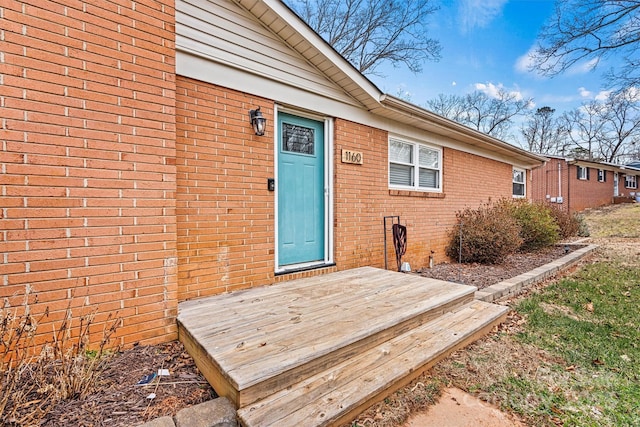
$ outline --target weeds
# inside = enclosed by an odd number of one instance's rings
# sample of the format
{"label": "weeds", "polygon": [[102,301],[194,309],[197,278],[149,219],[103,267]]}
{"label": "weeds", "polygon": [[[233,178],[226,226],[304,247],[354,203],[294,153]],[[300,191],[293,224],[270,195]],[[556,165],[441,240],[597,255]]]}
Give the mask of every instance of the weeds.
{"label": "weeds", "polygon": [[89,350],[90,330],[95,320],[95,312],[79,317],[79,325],[75,327],[70,302],[67,307],[64,319],[57,327],[54,325],[49,341],[41,345],[36,343],[36,334],[38,327],[48,315],[48,308],[38,319],[31,314],[31,307],[29,303],[30,289],[27,287],[23,304],[18,307],[11,307],[7,298],[0,312],[0,425],[31,426],[39,425],[40,421],[57,402],[77,397],[82,397],[91,392],[106,364],[109,354],[106,350],[119,322],[110,315],[104,325],[101,340],[96,350]]}
{"label": "weeds", "polygon": [[35,372],[33,363],[36,359],[34,340],[38,322],[36,318],[32,315],[28,304],[29,292],[28,287],[24,300],[24,312],[20,315],[16,309],[12,309],[6,298],[0,314],[0,425],[36,425],[49,409],[51,405],[51,400],[46,392],[40,389],[37,379],[37,368]]}

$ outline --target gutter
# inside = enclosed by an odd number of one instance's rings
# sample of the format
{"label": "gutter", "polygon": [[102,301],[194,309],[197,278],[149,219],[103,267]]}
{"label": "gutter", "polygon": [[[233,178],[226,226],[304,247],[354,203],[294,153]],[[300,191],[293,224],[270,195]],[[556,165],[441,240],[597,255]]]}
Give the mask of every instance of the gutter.
{"label": "gutter", "polygon": [[442,129],[444,136],[452,132],[483,143],[511,156],[516,156],[527,160],[535,166],[539,166],[547,161],[548,158],[530,152],[473,129],[432,112],[387,94],[383,94],[380,98],[380,102],[383,107],[394,110],[417,119],[426,121]]}

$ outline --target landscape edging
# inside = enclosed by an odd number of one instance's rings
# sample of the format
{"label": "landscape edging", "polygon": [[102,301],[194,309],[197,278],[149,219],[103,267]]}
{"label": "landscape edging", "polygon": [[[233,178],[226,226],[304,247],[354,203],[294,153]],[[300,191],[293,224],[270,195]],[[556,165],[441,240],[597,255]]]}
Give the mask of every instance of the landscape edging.
{"label": "landscape edging", "polygon": [[591,244],[575,250],[568,254],[554,261],[509,279],[497,283],[482,289],[475,293],[475,299],[487,302],[493,302],[506,296],[513,296],[518,294],[528,287],[541,282],[552,277],[576,264],[586,256],[596,250],[599,246]]}

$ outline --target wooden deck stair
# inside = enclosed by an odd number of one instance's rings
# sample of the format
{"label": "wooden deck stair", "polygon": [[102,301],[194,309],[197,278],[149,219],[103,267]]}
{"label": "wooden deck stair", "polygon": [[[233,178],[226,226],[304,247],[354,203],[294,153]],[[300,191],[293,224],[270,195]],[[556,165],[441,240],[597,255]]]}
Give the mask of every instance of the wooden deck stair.
{"label": "wooden deck stair", "polygon": [[477,339],[506,316],[508,308],[473,300],[475,288],[411,275],[366,267],[259,288],[181,303],[178,318],[180,339],[216,392],[236,402],[240,423],[245,426],[327,426],[345,422],[368,406],[414,378],[451,352]]}

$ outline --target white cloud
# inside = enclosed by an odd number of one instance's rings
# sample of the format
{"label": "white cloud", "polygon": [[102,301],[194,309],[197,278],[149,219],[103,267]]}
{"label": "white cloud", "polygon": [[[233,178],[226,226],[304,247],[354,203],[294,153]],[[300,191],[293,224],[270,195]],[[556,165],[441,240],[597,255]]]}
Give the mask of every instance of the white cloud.
{"label": "white cloud", "polygon": [[592,97],[591,96],[592,92],[583,87],[579,87],[578,90],[579,93],[581,97],[586,98]]}
{"label": "white cloud", "polygon": [[629,100],[636,102],[640,101],[640,89],[634,86],[627,89],[625,95]]}
{"label": "white cloud", "polygon": [[[535,69],[533,68],[536,46],[534,44],[526,53],[516,59],[514,66],[514,68],[517,72],[524,73],[533,73],[538,77],[545,77]],[[595,58],[588,61],[581,62],[574,65],[566,71],[566,75],[579,75],[586,74],[594,70],[600,62],[599,58]]]}
{"label": "white cloud", "polygon": [[498,85],[489,82],[488,84],[482,83],[475,83],[474,86],[476,90],[483,92],[489,96],[496,99],[500,98],[500,93],[505,92],[512,96],[516,100],[523,100],[524,97],[521,91],[517,88],[509,90],[505,88],[503,84],[499,83]]}
{"label": "white cloud", "polygon": [[514,64],[515,71],[519,73],[532,75],[536,78],[543,79],[547,78],[543,75],[536,69],[532,67],[534,63],[534,54],[536,49],[536,45],[532,45],[526,53],[517,58]]}
{"label": "white cloud", "polygon": [[517,72],[526,73],[530,72],[530,68],[533,62],[532,54],[535,48],[531,47],[528,52],[518,58],[517,59],[514,67]]}
{"label": "white cloud", "polygon": [[500,15],[504,6],[508,0],[463,0],[459,6],[459,21],[461,25],[460,29],[463,34],[471,31],[476,28],[484,28],[496,17]]}
{"label": "white cloud", "polygon": [[600,91],[597,95],[595,95],[594,99],[598,101],[605,101],[609,96],[612,91],[610,90],[602,90],[604,91]]}
{"label": "white cloud", "polygon": [[586,74],[594,70],[599,63],[599,58],[594,58],[594,59],[576,64],[567,70],[567,75],[577,75]]}
{"label": "white cloud", "polygon": [[457,82],[456,81],[452,81],[451,86],[455,86],[453,87],[457,86]]}

